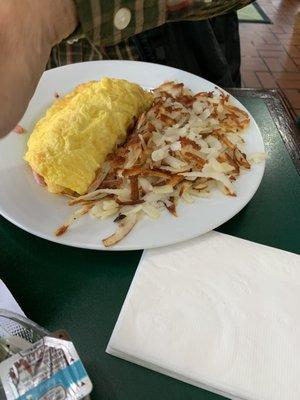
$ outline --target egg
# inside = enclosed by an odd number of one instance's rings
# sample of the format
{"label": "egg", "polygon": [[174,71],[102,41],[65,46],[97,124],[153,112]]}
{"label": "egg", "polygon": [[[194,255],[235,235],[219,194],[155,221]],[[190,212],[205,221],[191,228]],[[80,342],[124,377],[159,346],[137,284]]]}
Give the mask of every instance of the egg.
{"label": "egg", "polygon": [[98,81],[91,81],[80,85],[64,97],[57,99],[37,123],[28,141],[25,159],[36,173],[43,177],[49,191],[55,193],[61,193],[67,191],[75,192],[81,195],[86,193],[95,176],[108,154],[112,152],[118,144],[123,143],[126,139],[128,131],[135,119],[150,107],[153,101],[153,96],[138,85],[121,79],[103,78]]}

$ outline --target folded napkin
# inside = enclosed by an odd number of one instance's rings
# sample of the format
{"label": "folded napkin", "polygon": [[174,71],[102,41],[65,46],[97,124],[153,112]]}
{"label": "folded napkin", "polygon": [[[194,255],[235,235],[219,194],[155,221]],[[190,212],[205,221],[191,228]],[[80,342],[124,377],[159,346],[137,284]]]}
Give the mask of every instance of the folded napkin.
{"label": "folded napkin", "polygon": [[145,251],[134,278],[108,345],[107,352],[116,356],[233,399],[254,400],[300,400],[300,256],[219,233],[212,232],[202,237],[176,246]]}
{"label": "folded napkin", "polygon": [[8,289],[2,280],[0,278],[0,308],[4,309],[20,314],[24,316],[24,314],[22,310]]}

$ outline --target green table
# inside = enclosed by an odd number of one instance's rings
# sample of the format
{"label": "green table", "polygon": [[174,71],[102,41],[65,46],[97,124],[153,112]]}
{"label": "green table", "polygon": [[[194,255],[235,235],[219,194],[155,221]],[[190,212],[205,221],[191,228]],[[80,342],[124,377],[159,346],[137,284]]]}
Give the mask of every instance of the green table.
{"label": "green table", "polygon": [[[68,330],[78,350],[94,384],[92,399],[127,400],[151,399],[193,400],[198,399],[215,400],[221,397],[108,355],[104,352],[141,255],[141,251],[127,252],[102,252],[69,248],[40,239],[24,232],[1,218],[0,225],[1,252],[0,257],[1,276],[29,318],[50,330],[61,328]],[[300,211],[299,207],[300,193],[300,180],[297,171],[299,164],[297,145],[298,137],[282,100],[275,91],[262,92],[242,91],[234,92],[254,116],[262,131],[269,158],[262,184],[251,202],[234,218],[219,228],[219,231],[293,252],[300,253]]]}

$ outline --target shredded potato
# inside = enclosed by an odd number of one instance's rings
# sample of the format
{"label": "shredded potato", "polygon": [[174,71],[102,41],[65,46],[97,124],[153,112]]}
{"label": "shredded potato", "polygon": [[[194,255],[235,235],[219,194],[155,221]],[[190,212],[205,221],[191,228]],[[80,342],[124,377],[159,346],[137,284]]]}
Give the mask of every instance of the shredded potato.
{"label": "shredded potato", "polygon": [[255,153],[248,158],[244,152],[243,131],[248,127],[250,120],[246,112],[231,104],[229,96],[218,90],[214,92],[202,92],[194,94],[181,83],[167,82],[153,90],[154,102],[151,108],[139,118],[126,143],[116,149],[114,153],[109,155],[92,186],[93,191],[69,201],[70,205],[83,205],[55,234],[62,235],[78,217],[88,213],[96,218],[105,218],[113,216],[118,226],[117,231],[108,238],[103,240],[104,245],[108,247],[118,242],[129,233],[141,217],[145,216],[156,220],[164,210],[177,217],[177,205],[180,200],[190,204],[198,197],[210,197],[212,190],[219,190],[227,196],[237,196],[234,183],[242,171],[250,170],[252,163],[264,161],[265,157],[264,153]]}

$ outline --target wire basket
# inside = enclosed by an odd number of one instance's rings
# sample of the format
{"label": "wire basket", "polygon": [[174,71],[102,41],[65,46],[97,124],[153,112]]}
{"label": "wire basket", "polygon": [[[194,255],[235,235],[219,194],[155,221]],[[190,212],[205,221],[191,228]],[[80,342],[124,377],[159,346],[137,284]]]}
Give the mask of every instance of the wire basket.
{"label": "wire basket", "polygon": [[0,340],[6,339],[12,336],[16,336],[21,338],[31,343],[34,343],[39,340],[44,336],[49,335],[48,331],[27,318],[19,314],[0,308]]}
{"label": "wire basket", "polygon": [[[30,346],[30,343],[34,343],[50,333],[48,331],[22,315],[0,308],[0,362],[8,358],[20,350],[21,350],[24,345]],[[2,385],[0,380],[0,400],[6,399]]]}

